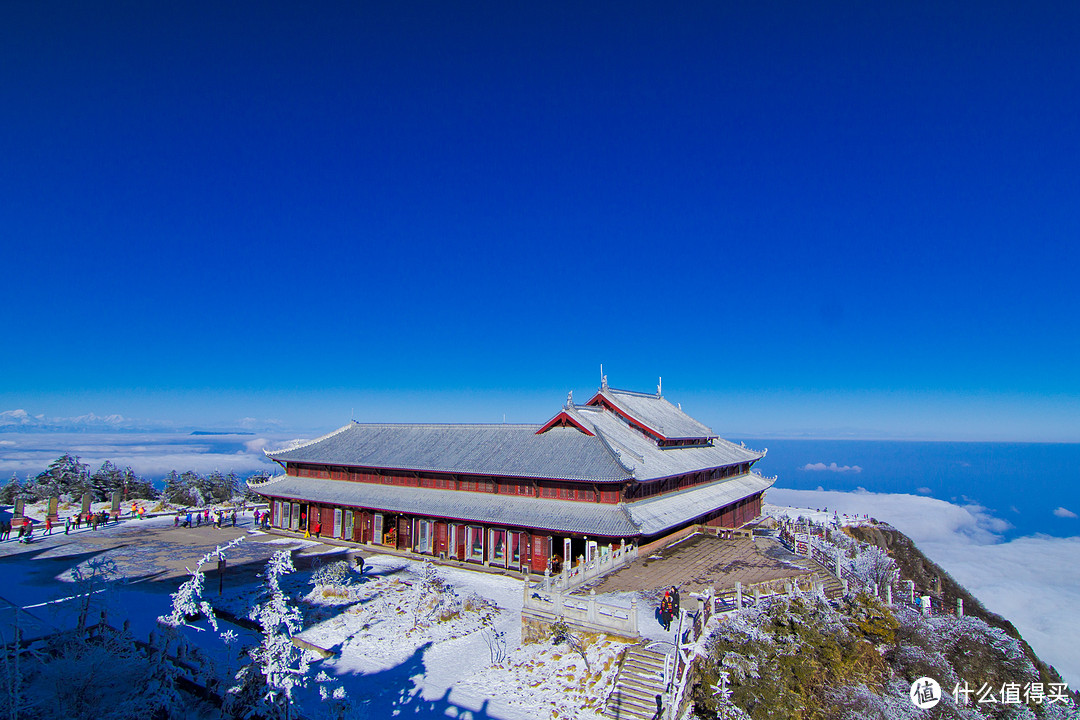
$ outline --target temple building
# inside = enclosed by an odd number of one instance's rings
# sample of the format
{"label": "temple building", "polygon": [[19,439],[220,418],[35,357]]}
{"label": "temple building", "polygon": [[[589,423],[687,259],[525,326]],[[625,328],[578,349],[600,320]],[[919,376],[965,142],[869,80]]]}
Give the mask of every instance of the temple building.
{"label": "temple building", "polygon": [[519,570],[541,572],[564,559],[605,552],[609,544],[645,543],[697,523],[736,529],[760,516],[763,493],[774,482],[751,470],[764,454],[724,440],[660,395],[608,388],[605,378],[596,394],[584,404],[575,404],[570,395],[562,409],[544,424],[350,424],[313,441],[267,454],[285,473],[251,487],[271,503],[272,525],[300,531],[308,521],[320,520],[323,536]]}

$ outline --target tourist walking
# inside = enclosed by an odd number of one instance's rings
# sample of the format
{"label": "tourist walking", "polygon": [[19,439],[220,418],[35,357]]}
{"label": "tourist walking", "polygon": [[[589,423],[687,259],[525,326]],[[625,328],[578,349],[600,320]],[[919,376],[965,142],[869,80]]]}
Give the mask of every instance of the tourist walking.
{"label": "tourist walking", "polygon": [[65,535],[69,535],[72,523],[70,515],[65,518]]}
{"label": "tourist walking", "polygon": [[235,508],[234,508],[231,513],[231,523],[232,527],[236,527],[237,513]]}
{"label": "tourist walking", "polygon": [[52,517],[51,515],[47,515],[46,519],[45,528],[45,535],[51,535],[53,526]]}
{"label": "tourist walking", "polygon": [[660,604],[660,621],[665,631],[670,631],[673,605],[670,590],[666,590]]}
{"label": "tourist walking", "polygon": [[254,511],[254,525],[255,527],[259,527],[260,517],[260,513],[257,507]]}
{"label": "tourist walking", "polygon": [[313,523],[313,531],[317,539],[321,539],[321,528],[322,528],[320,520],[316,519]]}

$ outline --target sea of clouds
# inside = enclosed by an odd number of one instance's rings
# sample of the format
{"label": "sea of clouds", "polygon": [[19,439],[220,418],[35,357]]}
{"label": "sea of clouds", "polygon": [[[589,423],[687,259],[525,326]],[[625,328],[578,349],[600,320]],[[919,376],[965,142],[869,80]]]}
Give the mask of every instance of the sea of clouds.
{"label": "sea of clouds", "polygon": [[247,435],[243,434],[195,435],[188,433],[89,433],[37,432],[31,433],[6,433],[0,436],[0,482],[5,482],[15,473],[22,479],[39,474],[54,460],[66,453],[79,457],[93,472],[107,459],[121,468],[130,467],[139,475],[151,479],[160,479],[173,470],[181,473],[188,470],[203,474],[217,470],[223,473],[234,472],[243,477],[262,471],[273,471],[279,467],[267,459],[263,451],[289,445],[295,438],[285,435]]}
{"label": "sea of clouds", "polygon": [[773,488],[767,494],[771,504],[815,509],[824,508],[844,514],[869,516],[888,522],[914,540],[917,546],[978,598],[990,610],[1010,620],[1041,658],[1055,667],[1072,689],[1080,688],[1080,563],[1080,536],[1061,538],[1043,535],[1025,536],[1004,543],[999,533],[1009,525],[977,505],[961,505],[918,495]]}

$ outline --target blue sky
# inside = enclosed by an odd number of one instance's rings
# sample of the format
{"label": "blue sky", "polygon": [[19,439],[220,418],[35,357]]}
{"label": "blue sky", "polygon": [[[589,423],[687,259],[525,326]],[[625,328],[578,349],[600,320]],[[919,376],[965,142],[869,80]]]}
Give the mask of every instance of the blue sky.
{"label": "blue sky", "polygon": [[613,386],[650,390],[662,374],[666,395],[721,432],[743,434],[1080,441],[1080,250],[1080,8],[1073,2],[1022,7],[966,3],[700,3],[675,9],[646,3],[554,4],[341,3],[305,9],[289,3],[106,4],[22,2],[0,8],[0,198],[0,249],[7,298],[0,366],[0,408],[66,418],[92,412],[197,426],[261,425],[324,430],[349,420],[543,421],[572,389],[579,398],[597,386],[602,362]]}

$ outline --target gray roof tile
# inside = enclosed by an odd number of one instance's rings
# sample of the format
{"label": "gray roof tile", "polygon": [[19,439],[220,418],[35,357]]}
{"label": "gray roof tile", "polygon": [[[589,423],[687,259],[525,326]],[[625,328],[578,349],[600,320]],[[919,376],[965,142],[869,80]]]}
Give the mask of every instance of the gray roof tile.
{"label": "gray roof tile", "polygon": [[751,473],[706,485],[630,503],[607,504],[461,491],[406,487],[281,475],[254,486],[255,491],[265,496],[410,514],[427,517],[449,518],[492,525],[544,529],[556,532],[592,534],[613,538],[655,535],[699,517],[713,510],[770,487],[775,480]]}
{"label": "gray roof tile", "polygon": [[600,394],[612,404],[621,409],[631,417],[668,439],[713,438],[718,436],[711,429],[688,415],[663,397],[658,395],[615,389],[605,387],[600,389]]}
{"label": "gray roof tile", "polygon": [[588,436],[573,428],[553,428],[538,436],[539,425],[458,425],[450,424],[374,425],[353,423],[321,439],[303,446],[267,453],[274,460],[380,468],[533,478],[569,479],[596,482],[612,482],[628,478],[629,474],[606,449],[598,438]]}

